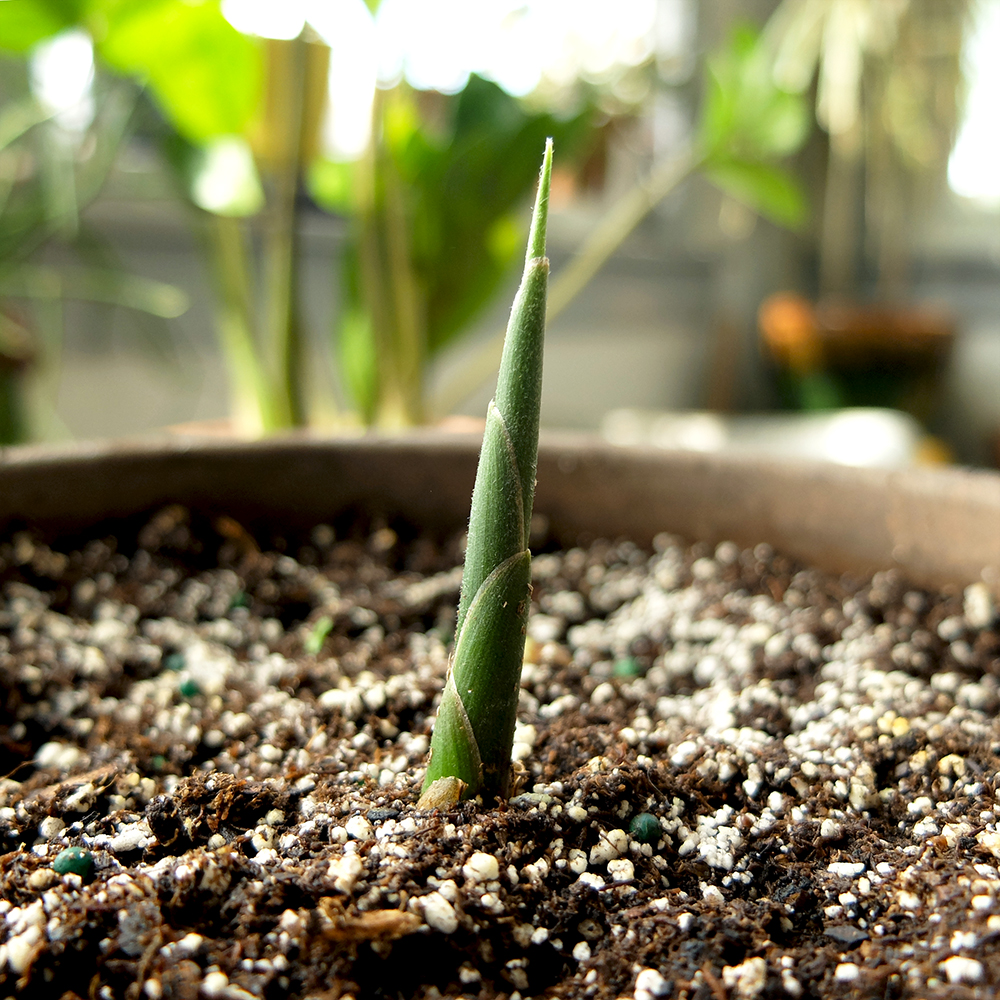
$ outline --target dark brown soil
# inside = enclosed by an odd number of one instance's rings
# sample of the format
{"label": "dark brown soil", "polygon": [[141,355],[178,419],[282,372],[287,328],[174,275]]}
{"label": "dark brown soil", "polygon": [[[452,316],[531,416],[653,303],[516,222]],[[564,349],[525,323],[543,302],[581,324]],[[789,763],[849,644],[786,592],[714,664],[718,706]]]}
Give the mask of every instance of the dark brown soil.
{"label": "dark brown soil", "polygon": [[[0,543],[0,680],[4,695],[0,736],[0,983],[8,995],[96,998],[247,997],[574,997],[617,998],[994,997],[1000,989],[1000,833],[997,829],[1000,647],[995,602],[983,585],[936,595],[908,587],[890,573],[857,582],[802,569],[766,548],[685,546],[664,535],[650,554],[625,541],[538,555],[515,752],[521,787],[509,803],[467,803],[445,812],[416,810],[434,703],[443,685],[460,575],[461,541],[417,538],[400,525],[318,527],[307,539],[252,537],[241,525],[170,508],[133,533],[45,542],[25,531]],[[67,847],[82,848],[81,874],[65,873]]]}

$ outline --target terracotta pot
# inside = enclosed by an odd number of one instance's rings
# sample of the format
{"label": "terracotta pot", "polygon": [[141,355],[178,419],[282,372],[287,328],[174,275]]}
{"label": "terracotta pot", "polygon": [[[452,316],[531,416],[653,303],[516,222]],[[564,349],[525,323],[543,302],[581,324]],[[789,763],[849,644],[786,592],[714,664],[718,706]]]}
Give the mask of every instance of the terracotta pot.
{"label": "terracotta pot", "polygon": [[[577,435],[545,435],[540,448],[536,509],[554,540],[565,546],[586,538],[626,536],[645,544],[660,530],[704,541],[764,542],[823,569],[858,572],[896,568],[917,584],[937,585],[986,579],[995,590],[1000,588],[1000,474],[949,468],[881,471],[812,463],[785,463],[611,446]],[[434,530],[452,529],[466,520],[478,453],[479,437],[423,432],[402,437],[286,438],[250,443],[174,438],[163,440],[6,449],[0,459],[0,525],[32,524],[48,531],[73,529],[178,503],[233,517],[252,528],[259,524],[309,526],[352,508],[406,519]]]}

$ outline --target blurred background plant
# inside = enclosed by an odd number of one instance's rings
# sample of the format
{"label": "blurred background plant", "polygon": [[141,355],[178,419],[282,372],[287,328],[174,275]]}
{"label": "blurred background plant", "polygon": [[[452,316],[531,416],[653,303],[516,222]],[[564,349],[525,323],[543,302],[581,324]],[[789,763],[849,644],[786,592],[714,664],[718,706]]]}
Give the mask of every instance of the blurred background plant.
{"label": "blurred background plant", "polygon": [[[218,335],[227,366],[236,429],[253,434],[340,418],[395,428],[419,423],[443,410],[425,397],[427,365],[462,334],[498,288],[514,263],[524,229],[521,210],[534,178],[537,153],[547,135],[555,137],[563,164],[578,165],[597,152],[598,119],[611,117],[599,86],[564,86],[548,108],[527,106],[493,81],[468,72],[453,94],[419,91],[403,79],[372,93],[367,139],[354,160],[320,155],[320,135],[330,66],[329,38],[342,55],[346,46],[336,33],[352,26],[362,43],[367,24],[360,3],[340,5],[339,19],[329,20],[334,7],[321,5],[279,29],[294,37],[262,39],[252,6],[160,0],[146,2],[19,0],[15,17],[0,22],[0,47],[36,54],[44,45],[91,42],[100,64],[120,76],[102,75],[102,87],[135,98],[120,78],[143,85],[163,118],[150,124],[185,195],[203,214],[200,225],[216,287]],[[801,221],[805,205],[797,185],[771,161],[795,151],[806,131],[800,100],[775,88],[752,32],[743,29],[711,64],[709,92],[696,148],[642,184],[608,214],[599,232],[556,293],[555,311],[565,306],[650,208],[692,171],[700,169],[754,207],[787,224]],[[337,405],[319,390],[304,349],[298,283],[297,219],[306,183],[314,202],[351,219],[335,348],[344,399]],[[98,153],[83,158],[92,174],[99,163],[105,175],[129,117],[119,113],[114,136],[98,117],[89,141]],[[55,128],[65,129],[66,115],[85,115],[97,95],[77,87],[77,106],[68,104]],[[39,160],[55,170],[58,156]]]}
{"label": "blurred background plant", "polygon": [[[980,105],[977,69],[961,56],[980,50],[998,0],[620,0],[615,6],[564,0],[287,0],[21,0],[0,4],[1,178],[14,178],[0,223],[0,246],[16,246],[17,270],[1,265],[9,354],[0,381],[30,389],[5,437],[120,432],[103,401],[113,396],[136,430],[229,413],[226,430],[255,434],[296,426],[401,426],[483,409],[496,368],[503,316],[542,137],[555,134],[561,168],[553,183],[549,356],[544,423],[596,428],[604,412],[626,404],[739,411],[874,403],[905,409],[954,438],[959,455],[982,458],[984,440],[1000,422],[985,373],[1000,369],[995,337],[963,307],[941,261],[993,245],[981,208],[973,241],[958,221],[972,204],[951,194],[988,175],[965,130],[955,145],[963,87],[971,87],[970,109]],[[75,303],[85,297],[140,307],[161,319],[192,308],[166,330],[144,319],[113,341],[123,318]],[[33,187],[51,200],[26,239],[8,211]],[[932,343],[909,377],[900,348]],[[17,126],[19,101],[43,111],[27,131]],[[67,331],[70,362],[59,367],[58,327]],[[927,311],[918,301],[940,292],[950,308]],[[158,361],[125,354],[139,339]],[[863,372],[844,375],[861,351]],[[70,168],[74,185],[50,181]]]}
{"label": "blurred background plant", "polygon": [[338,325],[340,371],[362,421],[396,429],[426,421],[425,376],[429,361],[459,337],[494,293],[519,255],[523,226],[523,202],[537,173],[538,150],[551,135],[569,164],[593,143],[592,108],[586,107],[569,117],[527,112],[495,83],[474,75],[446,108],[421,109],[420,94],[404,84],[375,94],[373,137],[360,160],[349,162],[321,161],[312,166],[311,191],[320,205],[351,218],[351,237],[345,257],[345,296]]}
{"label": "blurred background plant", "polygon": [[[176,317],[187,309],[187,295],[176,287],[128,273],[115,258],[115,253],[88,228],[80,212],[97,196],[118,151],[134,109],[135,90],[110,79],[91,86],[93,65],[89,44],[77,34],[67,34],[46,45],[32,28],[30,6],[12,5],[0,15],[6,47],[31,53],[30,58],[0,61],[0,296],[0,443],[65,435],[54,409],[65,323],[63,305],[67,299],[84,299],[112,306],[124,306],[158,320]],[[73,249],[72,262],[56,268],[38,259],[39,249],[56,242]],[[59,84],[53,88],[47,67],[59,64]],[[157,331],[140,324],[152,343],[158,340]]]}
{"label": "blurred background plant", "polygon": [[942,403],[943,379],[955,332],[955,320],[943,309],[912,305],[910,269],[915,224],[922,220],[920,206],[940,199],[959,120],[963,88],[962,53],[971,4],[963,0],[943,4],[933,0],[782,0],[767,26],[764,42],[777,84],[795,93],[815,92],[815,118],[825,142],[825,165],[814,186],[818,205],[816,301],[782,295],[765,303],[760,319],[764,340],[782,372],[786,403],[809,410],[848,406],[891,406],[911,413],[927,426],[935,425]]}
{"label": "blurred background plant", "polygon": [[822,182],[818,277],[820,296],[858,294],[866,261],[873,268],[878,297],[896,300],[907,292],[908,259],[915,204],[939,193],[957,130],[962,96],[962,48],[971,8],[968,0],[941,3],[936,0],[782,0],[767,25],[765,42],[774,80],[791,93],[808,93],[814,87],[816,121],[827,139],[826,167]]}

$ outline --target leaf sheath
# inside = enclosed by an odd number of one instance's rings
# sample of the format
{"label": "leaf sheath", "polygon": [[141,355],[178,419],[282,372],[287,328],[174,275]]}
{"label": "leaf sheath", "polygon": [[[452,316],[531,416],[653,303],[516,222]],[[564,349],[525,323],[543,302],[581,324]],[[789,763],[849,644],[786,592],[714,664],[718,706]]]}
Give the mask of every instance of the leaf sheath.
{"label": "leaf sheath", "polygon": [[433,733],[425,790],[436,778],[455,777],[466,783],[466,796],[506,796],[509,791],[510,756],[514,730],[530,593],[530,527],[536,471],[547,283],[549,264],[544,252],[552,153],[550,140],[546,147],[522,281],[512,306],[495,397],[490,403],[473,496],[453,662]]}

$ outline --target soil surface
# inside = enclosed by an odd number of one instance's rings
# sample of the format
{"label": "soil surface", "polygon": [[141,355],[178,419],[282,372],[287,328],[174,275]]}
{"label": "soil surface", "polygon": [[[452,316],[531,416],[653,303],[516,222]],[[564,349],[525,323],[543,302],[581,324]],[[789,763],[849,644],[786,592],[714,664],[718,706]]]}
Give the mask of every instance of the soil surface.
{"label": "soil surface", "polygon": [[801,568],[768,548],[689,546],[663,535],[650,553],[624,541],[535,555],[533,603],[514,748],[520,785],[511,801],[416,810],[435,702],[443,686],[458,594],[462,539],[417,538],[402,525],[319,526],[306,538],[254,537],[239,524],[169,508],[139,528],[97,538],[42,539],[25,531],[0,542],[0,774],[0,994],[82,998],[621,998],[995,997],[1000,989],[999,761],[1000,641],[996,604],[984,584],[941,594],[911,588],[890,573],[855,581]]}

